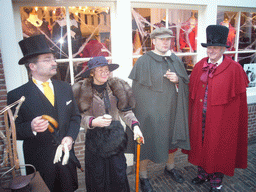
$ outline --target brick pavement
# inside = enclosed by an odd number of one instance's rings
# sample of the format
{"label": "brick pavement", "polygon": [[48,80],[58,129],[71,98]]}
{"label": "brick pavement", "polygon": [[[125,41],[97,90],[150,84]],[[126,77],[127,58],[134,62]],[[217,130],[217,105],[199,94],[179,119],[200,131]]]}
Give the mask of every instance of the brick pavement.
{"label": "brick pavement", "polygon": [[[191,192],[189,191],[198,192],[208,192],[210,188],[210,183],[205,183],[200,186],[195,186],[191,184],[191,180],[196,177],[197,171],[197,167],[191,164],[187,161],[187,157],[178,150],[176,158],[176,168],[182,172],[185,179],[185,181],[182,185],[173,181],[167,176],[163,172],[165,164],[164,163],[160,164],[151,163],[149,164],[148,175],[151,183],[153,187],[156,192]],[[256,142],[248,146],[248,169],[236,169],[234,177],[224,176],[223,183],[222,192],[256,192],[256,149],[255,151],[256,146]],[[135,192],[135,179],[134,168],[132,172],[128,176],[129,182],[130,184],[131,192]],[[77,191],[78,192],[86,192],[85,187],[83,182]]]}

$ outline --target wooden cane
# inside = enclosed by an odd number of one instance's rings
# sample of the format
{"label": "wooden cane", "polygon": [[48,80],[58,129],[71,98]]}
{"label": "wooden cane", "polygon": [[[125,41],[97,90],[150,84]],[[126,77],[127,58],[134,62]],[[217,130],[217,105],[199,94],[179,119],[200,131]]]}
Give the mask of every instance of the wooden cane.
{"label": "wooden cane", "polygon": [[142,138],[140,137],[139,137],[136,139],[137,143],[137,153],[136,168],[136,172],[135,187],[135,192],[139,192],[139,173],[140,157],[140,150],[142,142]]}

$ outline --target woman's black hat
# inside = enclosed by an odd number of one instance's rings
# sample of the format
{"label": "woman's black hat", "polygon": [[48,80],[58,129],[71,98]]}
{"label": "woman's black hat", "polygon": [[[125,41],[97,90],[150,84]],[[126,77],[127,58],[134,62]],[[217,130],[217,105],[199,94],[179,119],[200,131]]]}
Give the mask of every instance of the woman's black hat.
{"label": "woman's black hat", "polygon": [[45,35],[35,35],[37,36],[32,36],[20,41],[19,44],[21,49],[24,56],[24,57],[20,59],[18,63],[21,65],[27,63],[27,59],[41,54],[52,53],[52,52],[47,44],[46,40]]}
{"label": "woman's black hat", "polygon": [[200,44],[204,47],[213,46],[221,46],[229,48],[231,46],[226,45],[227,41],[228,34],[230,29],[225,26],[219,25],[209,25],[206,30],[207,39],[207,43],[202,43]]}
{"label": "woman's black hat", "polygon": [[117,64],[108,64],[108,62],[104,56],[97,56],[99,57],[94,57],[89,60],[87,64],[88,68],[87,69],[82,75],[83,78],[85,78],[89,77],[90,71],[92,69],[98,67],[107,66],[109,67],[109,71],[113,71],[119,67],[119,65]]}

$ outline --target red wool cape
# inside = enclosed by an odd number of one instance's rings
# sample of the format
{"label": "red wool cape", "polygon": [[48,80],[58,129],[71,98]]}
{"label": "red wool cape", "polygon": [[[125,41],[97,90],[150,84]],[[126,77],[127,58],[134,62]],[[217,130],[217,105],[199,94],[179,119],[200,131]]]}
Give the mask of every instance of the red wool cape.
{"label": "red wool cape", "polygon": [[204,58],[196,64],[190,77],[189,92],[189,122],[190,134],[191,150],[187,151],[189,162],[195,165],[200,166],[208,173],[220,172],[229,176],[233,176],[235,168],[247,168],[247,143],[248,121],[248,112],[247,105],[246,88],[249,82],[247,77],[243,69],[240,64],[234,61],[229,56],[224,56],[224,60],[217,68],[212,78],[208,78],[208,94],[205,133],[204,143],[202,140],[202,120],[203,102],[206,86],[200,79],[202,72],[203,63],[208,60],[208,58]]}

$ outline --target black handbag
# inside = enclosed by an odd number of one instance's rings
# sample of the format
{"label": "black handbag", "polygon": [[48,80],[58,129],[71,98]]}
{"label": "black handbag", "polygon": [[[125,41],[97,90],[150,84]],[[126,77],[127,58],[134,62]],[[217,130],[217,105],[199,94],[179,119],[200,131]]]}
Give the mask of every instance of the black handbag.
{"label": "black handbag", "polygon": [[86,136],[86,140],[85,145],[86,145],[86,149],[95,154],[99,155],[104,158],[108,158],[114,155],[116,155],[125,150],[127,146],[128,138],[126,133],[120,121],[112,121],[110,126],[106,127],[96,127],[92,129],[87,130]]}

